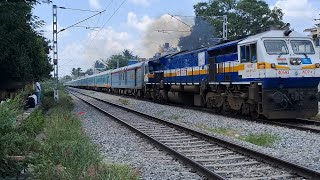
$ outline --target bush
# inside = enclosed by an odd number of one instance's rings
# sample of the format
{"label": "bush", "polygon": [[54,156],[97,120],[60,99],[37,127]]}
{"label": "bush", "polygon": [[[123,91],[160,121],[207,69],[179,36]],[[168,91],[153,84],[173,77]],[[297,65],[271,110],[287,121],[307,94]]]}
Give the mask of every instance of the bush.
{"label": "bush", "polygon": [[58,103],[53,105],[47,112],[47,118],[45,122],[45,126],[44,131],[46,138],[41,148],[40,158],[37,161],[33,167],[32,179],[138,179],[137,173],[127,165],[104,164],[100,155],[98,148],[92,144],[88,137],[83,134],[81,127],[81,123],[77,117],[72,114],[73,105],[72,100],[64,91],[60,91],[60,98]]}
{"label": "bush", "polygon": [[36,111],[32,113],[30,117],[23,122],[20,128],[21,131],[26,132],[29,136],[34,137],[41,132],[44,126],[45,118],[42,112],[43,111],[37,110]]}
{"label": "bush", "polygon": [[26,167],[26,162],[20,162],[14,161],[7,157],[11,156],[24,155],[33,147],[33,139],[28,136],[26,132],[20,131],[16,124],[16,118],[18,114],[22,111],[23,103],[24,103],[23,98],[23,94],[22,93],[14,99],[4,104],[0,105],[0,145],[1,149],[0,154],[0,177],[4,178],[7,177],[13,177],[24,168]]}

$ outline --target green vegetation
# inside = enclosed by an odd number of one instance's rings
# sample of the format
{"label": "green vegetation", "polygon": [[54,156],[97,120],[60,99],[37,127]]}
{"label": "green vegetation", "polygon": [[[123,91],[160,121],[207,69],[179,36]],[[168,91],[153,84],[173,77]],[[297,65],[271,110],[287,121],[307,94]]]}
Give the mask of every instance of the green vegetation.
{"label": "green vegetation", "polygon": [[165,110],[161,110],[155,114],[158,116],[160,116],[164,114],[165,112]]}
{"label": "green vegetation", "polygon": [[[73,105],[70,97],[62,91],[59,103],[48,109],[44,132],[46,137],[41,149],[39,158],[33,168],[33,178],[36,179],[101,179],[138,179],[137,173],[127,165],[107,164],[103,163],[103,159],[99,154],[98,148],[90,142],[89,138],[84,135],[81,129],[81,123],[77,117],[72,114]],[[50,104],[44,106],[51,106]]]}
{"label": "green vegetation", "polygon": [[217,37],[222,37],[222,23],[221,18],[211,18],[209,17],[228,15],[228,39],[235,39],[240,36],[253,35],[266,30],[271,27],[279,26],[283,26],[284,24],[282,20],[284,15],[281,9],[274,7],[272,10],[265,1],[261,0],[213,0],[208,2],[200,2],[194,6],[196,16],[201,16],[206,17],[205,19],[211,23],[217,32]]}
{"label": "green vegetation", "polygon": [[251,134],[244,136],[243,136],[239,138],[240,139],[247,142],[257,145],[262,146],[270,146],[274,143],[279,139],[278,136],[266,133],[262,133],[264,134]]}
{"label": "green vegetation", "polygon": [[239,135],[234,129],[228,128],[207,128],[206,130],[211,132],[224,135],[229,136],[235,137],[239,137]]}
{"label": "green vegetation", "polygon": [[[40,118],[40,112],[37,111],[33,114],[20,126],[17,125],[16,118],[19,114],[21,114],[24,102],[23,99],[24,93],[21,93],[13,100],[7,103],[0,105],[0,145],[1,149],[0,154],[0,179],[15,176],[19,172],[27,167],[27,163],[33,159],[29,159],[29,155],[36,150],[39,145],[35,140],[36,132],[39,132],[43,125],[43,118]],[[24,161],[16,160],[18,156],[26,160]]]}
{"label": "green vegetation", "polygon": [[178,120],[182,117],[178,114],[173,114],[169,116],[169,119],[174,120]]}
{"label": "green vegetation", "polygon": [[1,53],[0,58],[0,84],[5,84],[15,82],[29,82],[36,79],[50,77],[50,72],[52,69],[49,56],[49,41],[44,38],[41,33],[37,31],[45,24],[37,17],[32,15],[32,8],[37,4],[41,2],[50,2],[47,0],[31,0],[27,1],[15,0],[0,1],[0,10],[1,14],[0,19],[0,35],[1,39],[0,44],[0,49]]}
{"label": "green vegetation", "polygon": [[[0,106],[0,144],[1,148],[0,155],[0,179],[14,178],[22,169],[28,169],[29,174],[31,179],[131,179],[138,179],[139,175],[136,171],[127,165],[111,164],[104,163],[97,147],[91,143],[88,137],[82,133],[80,120],[72,113],[73,107],[72,99],[64,91],[60,91],[60,100],[57,104],[52,102],[53,98],[53,92],[49,88],[43,90],[42,106],[31,114],[29,118],[24,121],[18,126],[15,119],[20,112],[22,96],[17,96],[17,98],[10,102]],[[39,134],[45,138],[38,138]]]}
{"label": "green vegetation", "polygon": [[275,143],[279,138],[278,136],[266,133],[260,134],[256,134],[242,135],[234,129],[230,128],[210,128],[202,124],[198,124],[197,127],[198,127],[205,130],[206,131],[214,133],[219,134],[230,137],[236,138],[240,140],[248,142],[256,145],[261,146],[269,147]]}
{"label": "green vegetation", "polygon": [[127,99],[119,99],[120,103],[122,103],[124,105],[128,105],[129,104],[129,100]]}

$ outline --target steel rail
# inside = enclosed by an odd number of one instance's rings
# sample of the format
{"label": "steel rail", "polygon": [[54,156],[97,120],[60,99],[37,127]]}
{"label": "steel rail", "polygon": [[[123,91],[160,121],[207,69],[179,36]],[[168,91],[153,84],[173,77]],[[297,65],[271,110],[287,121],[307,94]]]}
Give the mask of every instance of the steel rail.
{"label": "steel rail", "polygon": [[[235,118],[239,118],[239,116],[244,119],[242,120],[252,121],[258,123],[272,125],[283,127],[291,129],[294,129],[302,131],[306,131],[316,133],[320,133],[320,125],[320,121],[311,120],[303,119],[283,119],[275,120],[257,119],[253,119],[249,118],[246,116],[239,115],[225,114],[220,114],[211,109],[203,107],[188,106],[179,104],[171,103],[164,103],[166,104],[161,103],[161,104],[171,106],[184,108],[203,112],[208,113],[225,116]],[[136,99],[138,98],[133,97],[128,95],[123,95],[113,94],[107,93],[108,94],[132,99]],[[301,125],[311,125],[318,126],[319,128],[317,129],[309,127],[303,126]],[[150,102],[155,102],[148,100],[144,99],[137,99],[143,101]],[[95,91],[96,90],[89,90],[91,91]],[[100,93],[104,93],[106,92],[102,92]],[[98,92],[100,92],[101,91],[96,91]]]}
{"label": "steel rail", "polygon": [[179,124],[165,120],[157,118],[141,112],[111,102],[94,97],[85,93],[72,90],[73,91],[89,97],[101,102],[102,102],[118,107],[149,119],[151,119],[161,123],[165,124],[193,135],[199,138],[201,138],[210,142],[219,144],[220,145],[231,149],[240,153],[245,154],[251,157],[262,161],[267,163],[276,165],[288,170],[294,172],[303,177],[311,179],[320,179],[320,172],[314,170],[282,159],[257,151],[251,148],[242,146],[227,140],[196,130],[190,128],[184,125]]}
{"label": "steel rail", "polygon": [[196,170],[200,174],[210,179],[214,179],[225,180],[227,179],[214,172],[205,167],[199,163],[193,160],[173,149],[161,142],[144,133],[128,123],[97,106],[81,98],[74,94],[75,93],[69,92],[73,95],[79,99],[97,109],[103,113],[106,114],[116,120],[120,122],[128,128],[134,132],[147,139],[158,147],[169,153],[180,160],[188,165],[192,168]]}

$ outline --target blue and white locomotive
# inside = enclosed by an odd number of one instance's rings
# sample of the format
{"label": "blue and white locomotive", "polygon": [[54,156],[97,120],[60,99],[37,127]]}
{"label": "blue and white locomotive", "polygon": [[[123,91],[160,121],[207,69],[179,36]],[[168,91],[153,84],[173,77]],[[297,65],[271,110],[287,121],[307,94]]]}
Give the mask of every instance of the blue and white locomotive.
{"label": "blue and white locomotive", "polygon": [[[318,86],[320,78],[320,68],[319,53],[315,49],[312,40],[306,36],[290,30],[272,30],[235,41],[224,43],[214,46],[193,51],[181,52],[164,56],[152,61],[144,62],[110,71],[78,80],[71,81],[66,84],[76,87],[90,88],[145,97],[160,101],[168,101],[212,108],[218,111],[250,115],[256,118],[263,116],[269,119],[307,118],[315,116],[318,112]],[[110,81],[102,82],[102,88],[96,84],[92,85],[90,78],[95,78],[97,83],[99,76],[111,75]],[[88,80],[88,84],[83,84],[82,80]]]}

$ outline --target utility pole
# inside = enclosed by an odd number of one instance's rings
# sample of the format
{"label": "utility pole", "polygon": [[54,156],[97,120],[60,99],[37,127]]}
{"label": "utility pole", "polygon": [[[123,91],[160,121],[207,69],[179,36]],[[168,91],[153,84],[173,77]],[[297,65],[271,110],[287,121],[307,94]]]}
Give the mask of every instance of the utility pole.
{"label": "utility pole", "polygon": [[227,15],[223,15],[223,40],[227,40],[228,38],[228,24],[227,26],[228,22]]}
{"label": "utility pole", "polygon": [[57,6],[55,5],[53,5],[53,56],[54,74],[55,85],[54,92],[54,99],[57,103],[59,101],[59,97],[58,88],[59,84],[58,73],[58,42],[57,38],[58,32],[57,21]]}

